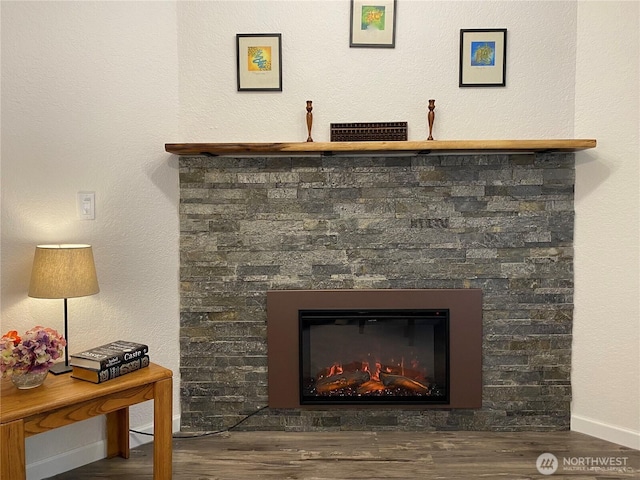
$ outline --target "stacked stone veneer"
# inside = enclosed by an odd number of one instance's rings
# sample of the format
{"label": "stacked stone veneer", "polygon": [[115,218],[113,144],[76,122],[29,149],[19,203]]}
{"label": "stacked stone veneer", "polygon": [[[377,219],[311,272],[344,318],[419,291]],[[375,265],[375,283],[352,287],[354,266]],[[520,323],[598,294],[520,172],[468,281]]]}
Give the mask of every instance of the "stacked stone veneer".
{"label": "stacked stone veneer", "polygon": [[483,289],[483,408],[479,410],[450,410],[389,408],[290,410],[263,410],[238,428],[271,430],[391,429],[396,430],[461,429],[522,430],[568,429],[570,413],[570,373],[573,288],[574,154],[547,154],[530,155],[372,156],[233,158],[184,157],[180,159],[181,349],[181,426],[186,431],[215,430],[233,425],[267,403],[266,293],[267,289],[478,288]]}

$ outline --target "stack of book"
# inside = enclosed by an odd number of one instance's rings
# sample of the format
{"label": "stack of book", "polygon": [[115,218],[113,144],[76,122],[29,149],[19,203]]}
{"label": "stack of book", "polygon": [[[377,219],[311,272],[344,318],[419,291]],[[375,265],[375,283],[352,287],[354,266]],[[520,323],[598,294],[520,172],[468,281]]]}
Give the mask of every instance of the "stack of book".
{"label": "stack of book", "polygon": [[121,376],[143,368],[149,366],[148,346],[143,344],[119,340],[87,350],[69,356],[69,363],[72,367],[71,377],[96,383],[101,383]]}

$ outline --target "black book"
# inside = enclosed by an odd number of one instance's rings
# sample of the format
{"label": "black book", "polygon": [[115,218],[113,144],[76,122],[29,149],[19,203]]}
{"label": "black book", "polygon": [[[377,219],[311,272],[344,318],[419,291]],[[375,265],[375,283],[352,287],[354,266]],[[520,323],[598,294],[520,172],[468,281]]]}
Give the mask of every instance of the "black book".
{"label": "black book", "polygon": [[127,374],[149,366],[149,357],[145,355],[128,362],[126,362],[100,370],[95,370],[74,366],[71,375],[72,378],[84,380],[94,383],[101,383]]}
{"label": "black book", "polygon": [[72,366],[81,367],[96,370],[101,370],[140,358],[144,355],[148,354],[148,345],[120,340],[77,353],[73,354],[69,356],[69,364]]}

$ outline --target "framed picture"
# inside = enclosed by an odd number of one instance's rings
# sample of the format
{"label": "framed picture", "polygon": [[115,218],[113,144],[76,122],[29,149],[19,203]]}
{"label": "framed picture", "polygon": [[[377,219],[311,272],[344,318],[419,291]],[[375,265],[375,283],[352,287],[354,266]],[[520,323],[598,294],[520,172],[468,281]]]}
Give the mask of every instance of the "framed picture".
{"label": "framed picture", "polygon": [[493,87],[506,85],[506,57],[507,29],[461,29],[460,34],[460,55],[459,78],[459,87]]}
{"label": "framed picture", "polygon": [[282,91],[282,59],[281,34],[236,34],[237,58],[237,91]]}
{"label": "framed picture", "polygon": [[391,48],[395,48],[396,3],[396,0],[351,0],[350,47]]}

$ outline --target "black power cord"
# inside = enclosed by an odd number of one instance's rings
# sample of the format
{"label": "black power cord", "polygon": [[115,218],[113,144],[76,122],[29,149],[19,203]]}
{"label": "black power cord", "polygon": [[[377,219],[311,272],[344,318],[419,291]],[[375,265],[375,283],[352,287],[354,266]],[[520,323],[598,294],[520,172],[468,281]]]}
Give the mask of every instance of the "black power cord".
{"label": "black power cord", "polygon": [[[259,408],[255,411],[249,414],[239,421],[233,425],[227,428],[221,430],[215,431],[193,432],[179,432],[171,436],[174,439],[182,439],[197,438],[215,435],[228,432],[232,430],[240,425],[253,416],[268,408],[268,406],[264,406]],[[149,436],[154,436],[153,433],[144,432],[132,429],[129,429],[129,432],[132,433]]]}

